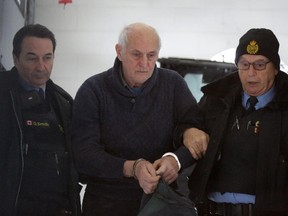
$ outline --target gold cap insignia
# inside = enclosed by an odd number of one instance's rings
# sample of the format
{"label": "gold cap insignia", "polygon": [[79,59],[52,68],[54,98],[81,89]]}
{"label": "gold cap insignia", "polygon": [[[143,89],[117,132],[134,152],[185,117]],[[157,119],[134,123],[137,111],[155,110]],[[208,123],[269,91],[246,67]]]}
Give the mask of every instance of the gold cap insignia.
{"label": "gold cap insignia", "polygon": [[249,44],[248,45],[246,51],[247,49],[247,53],[252,54],[256,54],[258,52],[259,48],[259,47],[256,41],[254,40],[249,42],[251,43]]}

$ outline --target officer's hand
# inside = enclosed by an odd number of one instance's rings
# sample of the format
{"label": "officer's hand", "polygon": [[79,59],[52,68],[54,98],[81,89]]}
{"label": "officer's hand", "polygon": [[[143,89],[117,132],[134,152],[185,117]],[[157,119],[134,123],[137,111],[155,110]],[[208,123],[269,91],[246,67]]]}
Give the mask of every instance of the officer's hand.
{"label": "officer's hand", "polygon": [[203,131],[196,128],[190,128],[186,130],[183,135],[183,143],[189,150],[192,155],[193,158],[197,160],[198,159],[202,158],[205,154],[208,146],[209,139],[209,135]]}

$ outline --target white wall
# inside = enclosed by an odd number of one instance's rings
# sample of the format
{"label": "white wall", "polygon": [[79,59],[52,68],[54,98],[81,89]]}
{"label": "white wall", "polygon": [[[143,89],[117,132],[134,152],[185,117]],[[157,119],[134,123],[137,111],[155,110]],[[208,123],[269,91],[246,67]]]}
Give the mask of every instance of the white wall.
{"label": "white wall", "polygon": [[64,10],[63,5],[59,5],[57,0],[36,0],[35,22],[46,25],[55,33],[57,41],[56,56],[52,78],[57,83],[67,90],[73,97],[83,81],[90,76],[103,71],[112,66],[115,56],[114,47],[117,41],[119,32],[124,25],[139,21],[148,23],[157,29],[162,39],[162,49],[159,57],[179,57],[203,59],[209,59],[219,52],[237,46],[238,40],[250,27],[263,27],[272,29],[280,41],[280,55],[283,61],[288,63],[288,27],[286,23],[288,19],[288,5],[286,0],[212,0],[111,0],[73,0],[73,4],[67,4]]}
{"label": "white wall", "polygon": [[0,56],[2,56],[1,62],[3,66],[7,69],[9,69],[13,66],[12,51],[12,42],[14,35],[20,27],[21,28],[24,24],[24,19],[17,6],[15,2],[15,0],[0,0]]}

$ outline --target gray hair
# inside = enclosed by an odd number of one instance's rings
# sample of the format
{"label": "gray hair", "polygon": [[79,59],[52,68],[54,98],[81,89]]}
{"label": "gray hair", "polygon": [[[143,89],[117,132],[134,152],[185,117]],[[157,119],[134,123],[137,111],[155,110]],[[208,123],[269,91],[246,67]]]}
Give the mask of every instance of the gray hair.
{"label": "gray hair", "polygon": [[151,26],[148,25],[143,23],[134,23],[124,27],[122,31],[120,33],[118,40],[118,44],[121,45],[122,49],[122,53],[125,53],[126,49],[126,47],[128,43],[129,34],[134,31],[136,31],[141,28],[142,29],[148,29],[154,33],[157,38],[158,42],[158,48],[160,51],[161,45],[161,39],[156,29]]}

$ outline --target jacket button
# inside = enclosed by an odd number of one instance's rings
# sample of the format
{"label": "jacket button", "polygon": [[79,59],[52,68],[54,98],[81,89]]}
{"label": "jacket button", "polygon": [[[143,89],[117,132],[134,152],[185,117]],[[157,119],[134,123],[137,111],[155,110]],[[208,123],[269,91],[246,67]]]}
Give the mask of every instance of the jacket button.
{"label": "jacket button", "polygon": [[131,104],[132,102],[133,104],[136,102],[135,98],[132,98],[131,100]]}

